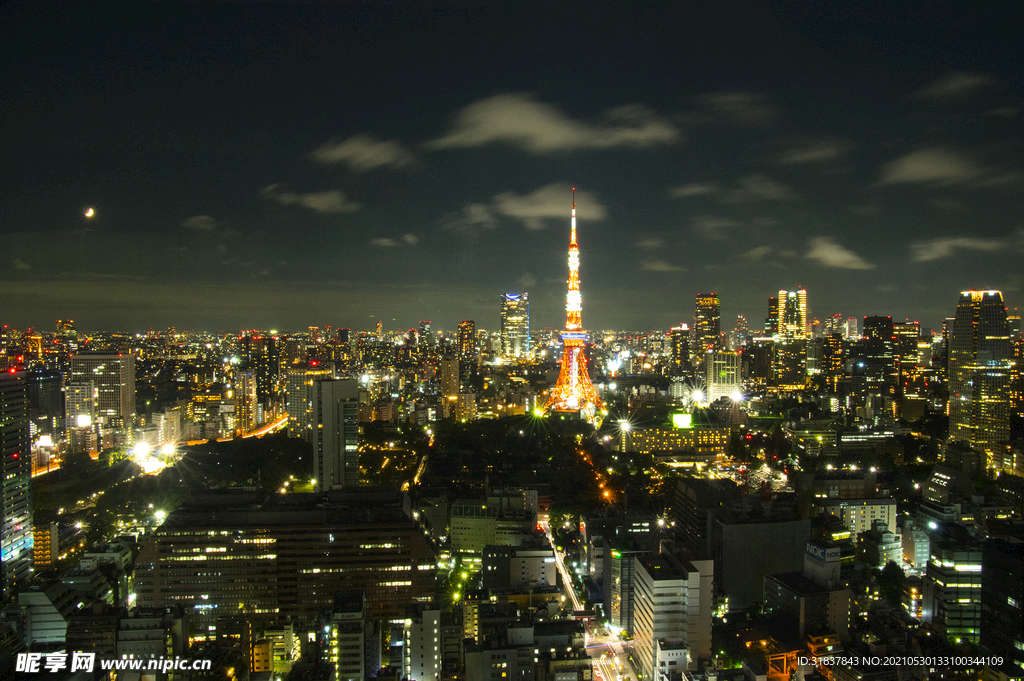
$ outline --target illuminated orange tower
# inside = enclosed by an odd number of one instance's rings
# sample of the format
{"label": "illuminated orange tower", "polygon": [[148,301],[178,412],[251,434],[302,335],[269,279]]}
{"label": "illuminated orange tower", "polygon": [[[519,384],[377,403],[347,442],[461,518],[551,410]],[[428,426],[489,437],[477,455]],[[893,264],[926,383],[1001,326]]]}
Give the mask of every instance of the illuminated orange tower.
{"label": "illuminated orange tower", "polygon": [[588,421],[593,422],[599,410],[604,409],[601,401],[589,378],[585,354],[586,334],[583,330],[579,272],[579,250],[576,233],[575,187],[573,193],[571,220],[571,235],[568,254],[569,276],[566,308],[567,312],[566,327],[562,334],[563,352],[559,377],[544,408],[546,412],[553,411],[582,413]]}

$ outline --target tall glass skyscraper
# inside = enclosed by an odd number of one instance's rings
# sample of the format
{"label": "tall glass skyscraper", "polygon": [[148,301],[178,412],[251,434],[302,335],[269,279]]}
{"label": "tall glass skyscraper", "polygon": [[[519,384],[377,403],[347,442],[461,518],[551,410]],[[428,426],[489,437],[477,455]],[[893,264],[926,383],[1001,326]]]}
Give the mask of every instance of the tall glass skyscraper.
{"label": "tall glass skyscraper", "polygon": [[528,294],[505,293],[501,297],[501,305],[500,312],[501,322],[500,329],[501,343],[500,347],[501,355],[506,358],[516,358],[529,355],[530,348],[529,305]]}
{"label": "tall glass skyscraper", "polygon": [[955,442],[967,444],[982,451],[991,452],[998,444],[1009,440],[1009,387],[1012,351],[1008,330],[1006,309],[1001,291],[971,291],[962,292],[950,332],[949,363],[950,437]]}
{"label": "tall glass skyscraper", "polygon": [[8,373],[0,373],[0,467],[2,471],[2,507],[0,511],[0,588],[6,594],[11,594],[15,582],[28,577],[30,568],[33,543],[33,528],[31,494],[31,457],[26,372]]}

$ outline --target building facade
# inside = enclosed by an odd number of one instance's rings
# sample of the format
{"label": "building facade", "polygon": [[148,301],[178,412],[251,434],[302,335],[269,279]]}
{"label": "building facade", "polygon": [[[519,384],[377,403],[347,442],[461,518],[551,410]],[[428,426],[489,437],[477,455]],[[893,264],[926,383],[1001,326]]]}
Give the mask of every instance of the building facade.
{"label": "building facade", "polygon": [[351,379],[314,381],[310,388],[312,415],[309,439],[314,449],[314,470],[319,491],[356,488],[359,483],[358,448],[359,426],[359,389],[357,381]]}
{"label": "building facade", "polygon": [[530,355],[529,301],[528,293],[507,293],[500,296],[500,351],[503,358],[513,359]]}
{"label": "building facade", "polygon": [[14,584],[27,578],[32,567],[33,523],[31,484],[31,443],[29,426],[26,372],[0,373],[0,455],[2,459],[2,507],[0,513],[0,587],[5,594],[13,593]]}
{"label": "building facade", "polygon": [[949,390],[950,438],[955,442],[963,443],[990,453],[999,445],[1009,440],[1009,388],[1012,351],[1007,323],[1007,314],[1001,291],[971,291],[962,292],[951,328],[949,348]]}

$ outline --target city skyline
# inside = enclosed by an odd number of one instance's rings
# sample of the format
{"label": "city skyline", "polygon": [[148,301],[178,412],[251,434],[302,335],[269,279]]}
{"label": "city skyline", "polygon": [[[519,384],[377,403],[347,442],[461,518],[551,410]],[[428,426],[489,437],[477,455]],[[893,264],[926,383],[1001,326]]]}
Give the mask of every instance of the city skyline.
{"label": "city skyline", "polygon": [[571,185],[577,186],[590,328],[646,329],[689,323],[696,291],[717,291],[725,326],[742,313],[757,327],[767,297],[783,286],[802,285],[814,296],[809,314],[907,317],[933,329],[954,310],[957,293],[970,288],[1003,290],[1012,309],[1018,305],[1024,172],[1020,165],[1021,57],[1009,25],[984,8],[936,8],[930,17],[883,5],[849,9],[762,7],[696,13],[657,3],[629,16],[553,8],[517,13],[472,8],[403,10],[346,6],[149,5],[122,9],[8,3],[2,11],[4,147],[9,157],[0,182],[0,228],[14,248],[0,263],[9,324],[24,327],[71,315],[85,328],[296,328],[327,323],[361,329],[381,319],[409,329],[426,315],[448,330],[465,318],[493,327],[495,293],[529,291],[536,328],[561,326],[563,276],[561,240]]}

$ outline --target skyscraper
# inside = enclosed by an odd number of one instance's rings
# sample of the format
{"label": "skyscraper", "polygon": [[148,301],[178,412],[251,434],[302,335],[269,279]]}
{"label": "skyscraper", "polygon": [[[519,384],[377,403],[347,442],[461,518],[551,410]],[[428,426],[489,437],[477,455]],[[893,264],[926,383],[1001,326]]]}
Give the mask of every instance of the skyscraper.
{"label": "skyscraper", "polygon": [[720,313],[719,298],[717,293],[697,293],[694,317],[694,338],[698,351],[701,355],[714,350],[718,347],[720,330]]}
{"label": "skyscraper", "polygon": [[25,372],[5,373],[0,374],[0,455],[2,459],[2,507],[0,511],[0,586],[5,594],[11,594],[15,581],[27,578],[31,565],[33,541],[33,523],[31,497],[31,444],[30,440],[26,376]]}
{"label": "skyscraper", "polygon": [[126,428],[130,428],[134,421],[136,404],[135,383],[135,363],[133,355],[96,352],[74,354],[71,359],[71,382],[93,381],[96,392],[95,414],[98,419],[103,419],[109,424]]}
{"label": "skyscraper", "polygon": [[431,330],[432,321],[420,321],[419,326],[417,340],[418,344],[422,345],[424,344],[428,345],[433,343],[434,339]]}
{"label": "skyscraper", "polygon": [[562,332],[563,351],[559,376],[544,407],[545,411],[575,412],[585,416],[588,421],[595,421],[597,412],[604,407],[590,380],[585,352],[586,334],[582,325],[582,302],[580,288],[579,265],[580,261],[576,230],[576,213],[573,187],[573,197],[571,217],[571,230],[568,257],[569,274],[566,309],[566,329]]}
{"label": "skyscraper", "polygon": [[317,491],[324,491],[356,488],[359,482],[358,451],[358,437],[359,395],[358,382],[352,379],[336,380],[325,379],[313,382],[310,388],[312,415],[309,439],[314,451],[314,471],[317,482]]}
{"label": "skyscraper", "polygon": [[741,390],[740,356],[734,352],[711,352],[706,357],[706,377],[707,399],[708,403],[712,403],[722,397],[732,397]]}
{"label": "skyscraper", "polygon": [[460,361],[467,362],[475,359],[476,353],[476,331],[475,322],[471,320],[468,320],[458,323],[458,348]]}
{"label": "skyscraper", "polygon": [[442,417],[447,418],[455,414],[458,404],[460,389],[460,361],[455,355],[446,355],[440,359],[439,374],[439,382],[441,390],[442,404]]}
{"label": "skyscraper", "polygon": [[529,306],[528,293],[517,294],[513,293],[507,293],[501,295],[500,320],[501,355],[506,358],[511,359],[528,355],[530,350]]}
{"label": "skyscraper", "polygon": [[1009,440],[1009,387],[1012,351],[1008,333],[1006,309],[1001,291],[962,291],[951,329],[950,338],[949,363],[950,436],[953,441],[967,444],[983,451],[992,452],[997,445]]}
{"label": "skyscraper", "polygon": [[292,366],[288,371],[286,378],[286,406],[289,418],[289,430],[292,437],[308,438],[313,420],[313,411],[311,393],[315,381],[331,378],[332,371],[321,363],[305,363]]}
{"label": "skyscraper", "polygon": [[690,328],[685,324],[681,324],[677,327],[673,327],[670,332],[671,336],[671,361],[670,372],[674,375],[680,375],[690,369],[691,365],[689,348],[690,336]]}
{"label": "skyscraper", "polygon": [[869,388],[882,390],[885,394],[892,395],[896,392],[899,375],[899,364],[895,326],[890,316],[873,316],[864,318],[863,329],[864,348],[862,360],[866,366],[866,375]]}
{"label": "skyscraper", "polygon": [[240,351],[242,362],[242,368],[252,372],[256,381],[258,400],[262,402],[268,399],[273,392],[280,368],[279,351],[276,337],[264,337],[255,332],[247,332],[239,338]]}
{"label": "skyscraper", "polygon": [[780,290],[777,297],[778,319],[778,333],[790,339],[806,339],[808,335],[807,316],[807,291],[801,286],[795,291]]}
{"label": "skyscraper", "polygon": [[775,296],[770,296],[768,304],[768,315],[765,321],[765,334],[768,336],[773,336],[779,333],[779,299]]}

